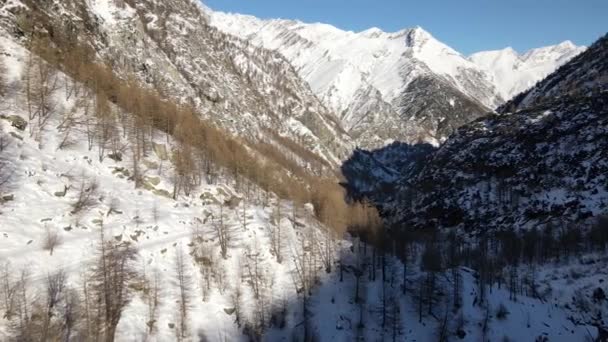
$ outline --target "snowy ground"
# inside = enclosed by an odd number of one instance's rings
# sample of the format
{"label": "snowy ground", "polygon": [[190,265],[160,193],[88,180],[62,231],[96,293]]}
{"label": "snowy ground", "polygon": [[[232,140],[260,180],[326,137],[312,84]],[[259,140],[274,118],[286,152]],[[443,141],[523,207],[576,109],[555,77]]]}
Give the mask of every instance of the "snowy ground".
{"label": "snowy ground", "polygon": [[[13,175],[10,187],[0,195],[14,197],[0,206],[0,265],[10,265],[14,281],[24,269],[28,270],[28,281],[34,290],[30,292],[32,302],[40,298],[40,291],[48,274],[64,269],[69,275],[68,286],[78,289],[88,266],[95,260],[102,224],[107,239],[134,244],[138,250],[138,271],[148,276],[158,272],[162,284],[155,332],[147,337],[148,308],[141,292],[133,291],[133,299],[124,312],[117,331],[117,341],[171,341],[176,339],[178,285],[174,269],[176,252],[182,251],[187,257],[187,272],[193,279],[191,292],[192,298],[188,328],[192,341],[204,336],[211,341],[229,341],[246,340],[231,313],[230,294],[240,285],[243,290],[243,311],[247,320],[256,317],[259,303],[254,300],[249,285],[239,275],[244,262],[253,254],[257,255],[267,282],[269,306],[283,305],[287,308],[286,327],[268,329],[265,340],[289,340],[300,335],[302,318],[301,302],[294,285],[294,255],[305,233],[312,231],[322,237],[322,230],[306,208],[299,209],[295,222],[286,213],[280,222],[274,219],[275,197],[266,208],[254,201],[242,202],[232,208],[220,208],[217,202],[244,198],[226,177],[214,184],[204,184],[189,197],[180,196],[176,201],[163,195],[163,190],[170,192],[171,162],[162,159],[162,154],[151,153],[142,165],[149,189],[136,189],[125,173],[132,167],[127,154],[122,162],[106,158],[100,163],[96,149],[88,150],[83,132],[74,132],[76,144],[59,150],[58,114],[38,141],[11,125],[8,119],[0,119],[0,129],[8,135],[9,146],[1,154],[2,160],[8,161]],[[540,287],[553,289],[544,301],[522,296],[511,302],[507,290],[494,287],[489,297],[490,319],[485,335],[488,341],[502,340],[506,335],[511,341],[528,341],[544,335],[551,341],[582,341],[596,333],[593,327],[573,325],[572,312],[564,308],[577,288],[592,290],[605,276],[605,261],[601,260],[595,264],[592,276],[573,276],[573,270],[590,270],[590,266],[574,263],[549,269],[539,274]],[[382,329],[380,313],[382,286],[381,275],[371,283],[364,274],[360,285],[362,306],[355,301],[355,281],[351,267],[367,257],[347,239],[335,243],[335,255],[348,267],[341,282],[337,260],[333,262],[333,273],[326,274],[319,263],[317,272],[320,280],[312,292],[310,307],[312,326],[321,341],[392,340],[391,328]],[[420,273],[417,266],[409,266],[407,296],[401,296],[402,264],[391,258],[391,274],[385,286],[398,310],[400,333],[395,340],[416,341],[434,341],[441,319],[426,315],[419,323],[416,300],[413,296]],[[481,341],[485,309],[474,304],[477,292],[473,270],[462,269],[462,308],[460,313],[450,313],[450,329],[454,329],[461,315],[466,341]],[[1,40],[13,87],[0,106],[0,115],[26,117],[22,92],[18,85],[20,70],[26,54],[21,48],[3,36]],[[199,243],[204,246],[217,268],[224,270],[227,281],[223,292],[215,281],[210,291],[205,292],[199,265],[189,256],[193,246]],[[71,213],[80,182],[93,180],[99,184],[94,206],[77,214]],[[221,214],[233,233],[226,259],[221,257],[214,226]],[[283,262],[279,264],[271,252],[269,228],[278,224],[283,228]],[[68,112],[73,104],[61,91],[56,95],[57,113]],[[44,248],[46,234],[57,234],[61,242],[52,252]],[[0,341],[9,339],[9,325],[5,318],[0,318]],[[495,319],[495,311],[503,303],[510,313],[505,320]],[[441,274],[438,282],[449,289],[450,276]],[[283,202],[281,212],[292,213],[291,205]],[[156,143],[167,145],[165,137],[159,132]],[[242,223],[243,209],[247,224]],[[357,327],[362,317],[365,325]]]}

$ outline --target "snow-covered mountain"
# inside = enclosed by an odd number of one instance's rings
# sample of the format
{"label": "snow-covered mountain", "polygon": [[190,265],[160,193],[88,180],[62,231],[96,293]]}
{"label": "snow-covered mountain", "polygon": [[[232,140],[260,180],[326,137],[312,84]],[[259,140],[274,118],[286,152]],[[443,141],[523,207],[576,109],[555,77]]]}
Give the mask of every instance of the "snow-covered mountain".
{"label": "snow-covered mountain", "polygon": [[[593,264],[607,265],[606,250],[608,243],[608,138],[608,34],[534,86],[499,108],[500,114],[494,114],[462,126],[437,149],[426,145],[394,144],[372,151],[357,150],[343,166],[346,187],[353,198],[366,198],[380,208],[394,239],[407,242],[419,231],[429,241],[436,240],[436,234],[448,234],[450,241],[468,241],[472,246],[471,258],[480,282],[501,283],[513,290],[522,283],[529,284],[532,296],[552,301],[555,308],[568,312],[568,320],[576,325],[589,324],[597,327],[597,337],[588,336],[590,340],[605,340],[608,332],[605,325],[605,280],[592,281],[588,278],[597,270]],[[556,264],[577,269],[577,274],[569,280],[538,280],[536,272],[553,272]],[[560,329],[548,323],[542,337],[534,337],[535,341],[580,340],[564,330],[556,336],[547,336]],[[512,318],[530,321],[529,314],[511,312]],[[586,290],[576,285],[579,274],[584,279]],[[548,312],[534,316],[542,320],[553,315]],[[571,284],[579,288],[573,292],[567,289]],[[509,302],[520,301],[516,296],[510,296]],[[440,242],[439,246],[431,244],[434,248],[446,248]],[[482,285],[477,295],[484,297]],[[556,269],[555,279],[563,278]],[[501,319],[499,314],[488,319]],[[488,297],[501,296],[494,292]],[[514,340],[529,339],[523,336]]]}
{"label": "snow-covered mountain", "polygon": [[538,81],[539,81],[580,53],[585,50],[585,47],[577,46],[570,41],[565,41],[557,45],[533,49],[522,54],[520,54],[510,47],[500,50],[479,52],[470,56],[469,59],[487,73],[503,99],[508,100],[520,93],[530,88]]}
{"label": "snow-covered mountain", "polygon": [[497,109],[498,112],[503,113],[515,112],[526,109],[531,109],[544,106],[546,102],[550,102],[553,98],[563,96],[579,97],[589,96],[599,92],[605,91],[608,87],[608,43],[608,35],[605,35],[588,48],[592,51],[588,53],[581,53],[546,78],[536,84],[536,86],[521,93]]}
{"label": "snow-covered mountain", "polygon": [[[396,226],[441,227],[459,227],[469,230],[531,229],[554,219],[584,225],[585,220],[608,212],[608,185],[605,174],[608,169],[608,141],[605,136],[608,129],[608,36],[604,36],[585,51],[572,59],[528,91],[521,94],[500,108],[499,112],[460,127],[444,144],[435,150],[422,146],[392,145],[371,153],[357,151],[343,167],[351,191],[357,196],[365,196],[377,202]],[[400,176],[385,177],[386,169],[399,170]],[[380,184],[391,191],[377,190],[372,184]]]}
{"label": "snow-covered mountain", "polygon": [[[262,20],[251,16],[218,12],[207,9],[211,24],[223,31],[243,38],[254,44],[278,51],[290,61],[324,103],[337,114],[344,127],[361,147],[378,147],[394,140],[410,142],[427,141],[436,143],[444,139],[458,127],[488,113],[516,93],[532,85],[581,50],[568,44],[534,50],[516,59],[526,59],[526,68],[510,63],[493,63],[492,52],[480,53],[469,59],[436,39],[429,33],[420,27],[390,33],[374,28],[361,32],[344,31],[327,24],[308,24],[291,20]],[[502,74],[509,74],[506,80]]]}
{"label": "snow-covered mountain", "polygon": [[[298,21],[284,20],[261,20],[251,16],[209,11],[210,23],[223,31],[243,38],[259,46],[278,51],[288,59],[326,105],[337,113],[345,128],[362,146],[378,146],[392,140],[416,141],[421,139],[439,140],[451,133],[451,127],[443,128],[442,123],[450,121],[452,111],[465,112],[470,119],[480,116],[503,101],[485,75],[474,63],[439,41],[420,27],[389,33],[374,28],[358,33],[342,30],[326,24],[306,24]],[[440,104],[430,111],[410,95],[422,89],[447,88],[450,95],[439,100]],[[427,80],[424,88],[415,84],[422,79]],[[423,101],[431,99],[423,96]]]}

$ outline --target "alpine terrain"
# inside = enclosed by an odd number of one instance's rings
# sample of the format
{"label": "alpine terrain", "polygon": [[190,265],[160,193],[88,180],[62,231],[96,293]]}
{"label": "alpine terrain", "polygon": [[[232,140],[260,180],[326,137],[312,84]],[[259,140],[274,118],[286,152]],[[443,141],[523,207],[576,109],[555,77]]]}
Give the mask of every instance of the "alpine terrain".
{"label": "alpine terrain", "polygon": [[0,341],[305,341],[605,341],[607,337],[608,155],[608,36],[585,49],[566,42],[519,55],[509,50],[463,56],[419,27],[388,34],[376,28],[354,34],[330,26],[215,12],[197,0],[0,0]]}
{"label": "alpine terrain", "polygon": [[[369,200],[378,207],[395,239],[402,241],[422,240],[435,246],[447,244],[454,254],[467,260],[471,255],[459,255],[463,244],[474,244],[476,251],[469,264],[480,271],[479,281],[499,285],[505,280],[512,300],[522,291],[544,302],[554,302],[556,308],[563,308],[575,323],[596,325],[600,336],[605,336],[604,316],[607,306],[603,299],[605,272],[595,269],[605,267],[607,261],[605,253],[608,205],[608,138],[608,91],[607,66],[608,36],[604,36],[590,47],[531,88],[500,107],[497,114],[492,114],[461,127],[438,148],[427,145],[394,144],[374,151],[357,150],[342,166],[346,180],[344,184],[352,198]],[[562,275],[553,267],[576,269],[579,274]],[[433,235],[425,238],[412,237],[413,232]],[[547,268],[558,273],[541,275]],[[452,255],[445,262],[454,262]],[[564,295],[574,290],[574,295]]]}

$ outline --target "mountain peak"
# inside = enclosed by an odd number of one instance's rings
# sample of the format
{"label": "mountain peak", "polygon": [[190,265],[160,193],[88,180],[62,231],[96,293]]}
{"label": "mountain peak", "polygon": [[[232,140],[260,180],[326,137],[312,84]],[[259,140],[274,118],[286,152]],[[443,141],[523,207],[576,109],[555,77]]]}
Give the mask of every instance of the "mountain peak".
{"label": "mountain peak", "polygon": [[557,45],[559,47],[572,49],[576,49],[577,47],[573,42],[569,40],[566,40]]}
{"label": "mountain peak", "polygon": [[366,30],[360,32],[359,35],[365,37],[372,38],[376,38],[386,33],[379,28],[377,27],[373,27]]}
{"label": "mountain peak", "polygon": [[509,46],[501,50],[498,50],[504,53],[506,53],[514,55],[519,56],[519,54],[513,47]]}
{"label": "mountain peak", "polygon": [[413,27],[415,28],[407,29],[402,31],[406,36],[406,46],[411,47],[420,46],[430,40],[436,40],[430,33],[419,26]]}

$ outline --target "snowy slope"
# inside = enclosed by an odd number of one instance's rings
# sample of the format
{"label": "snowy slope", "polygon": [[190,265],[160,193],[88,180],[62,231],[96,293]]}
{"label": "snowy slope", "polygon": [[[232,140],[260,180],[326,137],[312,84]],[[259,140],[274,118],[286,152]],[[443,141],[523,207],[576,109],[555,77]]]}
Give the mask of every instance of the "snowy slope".
{"label": "snowy slope", "polygon": [[498,113],[503,113],[516,112],[523,109],[534,108],[556,97],[565,96],[579,97],[586,96],[605,91],[608,86],[608,33],[598,40],[582,53],[573,58],[567,63],[538,83],[533,87],[521,93],[497,109]]}
{"label": "snowy slope", "polygon": [[[13,341],[18,330],[17,317],[4,315],[9,311],[4,291],[26,284],[26,303],[17,304],[32,310],[45,301],[46,277],[63,270],[66,276],[66,290],[75,293],[79,312],[70,341],[88,340],[84,337],[84,282],[98,256],[97,249],[103,232],[106,241],[133,246],[137,251],[135,269],[141,277],[160,284],[159,302],[153,314],[149,313],[150,295],[134,284],[116,333],[116,341],[173,341],[177,339],[179,289],[175,269],[176,255],[181,252],[185,257],[185,272],[191,281],[188,290],[190,301],[184,341],[200,341],[203,337],[211,341],[247,341],[243,331],[236,325],[230,298],[237,288],[242,290],[242,322],[255,322],[259,303],[251,293],[244,268],[250,258],[255,254],[257,274],[265,279],[265,310],[273,310],[284,302],[289,310],[288,326],[293,327],[298,323],[297,303],[285,301],[296,294],[293,279],[293,253],[298,250],[303,233],[318,235],[320,247],[324,245],[326,228],[314,219],[308,206],[294,210],[289,202],[277,203],[278,199],[271,194],[269,205],[262,205],[260,188],[253,186],[250,200],[234,188],[232,179],[224,172],[215,183],[204,182],[192,195],[170,199],[172,164],[159,150],[171,151],[174,142],[157,131],[155,144],[162,147],[151,152],[140,164],[144,188],[136,188],[130,177],[133,172],[130,150],[126,148],[121,160],[107,158],[100,162],[96,149],[87,148],[85,131],[75,128],[70,133],[72,144],[59,148],[65,132],[60,126],[67,112],[79,118],[85,114],[62,88],[53,97],[55,112],[50,119],[48,129],[35,139],[29,135],[29,129],[12,125],[20,118],[27,123],[27,106],[20,76],[29,53],[5,31],[0,29],[1,56],[10,67],[8,75],[11,90],[0,101],[0,175],[11,175],[0,187],[0,268],[3,284],[0,306],[0,341]],[[269,249],[271,227],[282,226],[283,263]],[[227,257],[222,259],[216,228],[220,221],[227,227],[231,237]],[[86,184],[92,195],[89,205],[76,213],[73,205],[79,196],[80,184]],[[60,319],[65,302],[63,295],[57,305],[55,319]],[[54,236],[58,242],[49,251],[48,236]],[[204,258],[214,269],[205,269],[198,258]],[[128,141],[120,133],[120,144],[127,147]],[[278,205],[286,215],[276,216]],[[60,85],[69,78],[59,74]],[[150,322],[155,322],[153,332],[148,330]]]}
{"label": "snowy slope", "polygon": [[575,45],[570,41],[565,41],[557,45],[533,49],[523,54],[520,54],[511,48],[506,48],[501,50],[477,52],[468,58],[483,70],[491,77],[491,81],[496,87],[500,96],[506,100],[510,99],[521,92],[526,90],[577,55],[584,51],[585,47]]}

